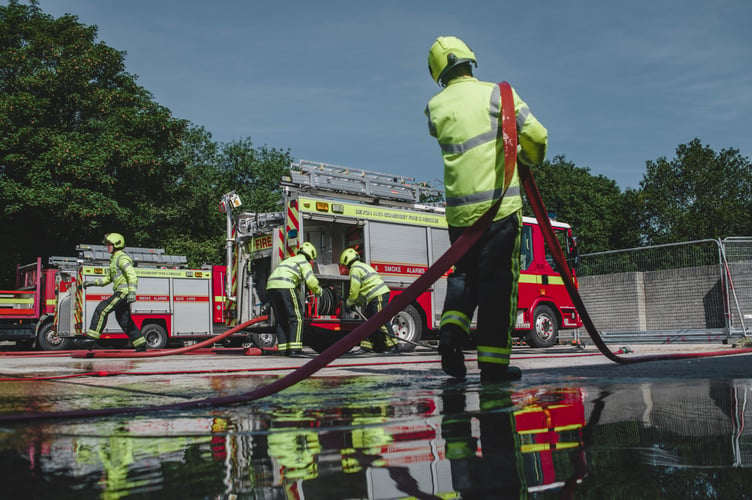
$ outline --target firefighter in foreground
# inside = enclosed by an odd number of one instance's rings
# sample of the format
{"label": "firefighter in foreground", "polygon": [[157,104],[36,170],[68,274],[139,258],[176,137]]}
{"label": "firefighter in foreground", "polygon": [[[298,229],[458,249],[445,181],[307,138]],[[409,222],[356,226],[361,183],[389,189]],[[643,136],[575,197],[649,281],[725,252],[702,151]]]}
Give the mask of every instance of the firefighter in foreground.
{"label": "firefighter in foreground", "polygon": [[267,281],[267,289],[275,319],[275,325],[277,338],[278,354],[291,357],[296,357],[302,354],[302,337],[304,302],[300,292],[300,286],[303,281],[314,295],[320,295],[322,291],[318,281],[314,274],[311,264],[317,257],[317,250],[311,242],[304,242],[297,251],[296,255],[289,257],[281,262],[270,275]]}
{"label": "firefighter in foreground", "polygon": [[[446,195],[446,218],[449,225],[450,242],[454,243],[461,234],[487,211],[499,197],[503,197],[491,226],[481,238],[456,264],[454,272],[449,275],[447,293],[440,323],[440,350],[443,370],[452,377],[464,378],[466,371],[462,349],[470,338],[470,325],[476,306],[478,310],[476,338],[481,381],[494,382],[520,379],[520,368],[510,366],[511,334],[516,322],[520,260],[521,209],[520,182],[516,162],[510,179],[505,179],[504,143],[501,131],[502,100],[499,85],[473,78],[472,64],[478,66],[475,54],[461,39],[444,35],[436,40],[429,50],[428,61],[431,77],[444,89],[429,101],[425,111],[430,133],[439,143],[444,163],[444,179]],[[547,148],[547,131],[530,112],[526,103],[512,89],[518,140],[518,161],[530,165],[543,162]]]}
{"label": "firefighter in foreground", "polygon": [[117,322],[130,339],[137,352],[142,352],[147,350],[146,340],[131,317],[130,304],[136,301],[136,292],[138,284],[138,280],[133,262],[130,256],[124,251],[125,241],[124,237],[118,233],[109,233],[105,235],[103,243],[111,254],[109,265],[105,274],[102,278],[82,283],[83,288],[94,286],[103,286],[112,283],[113,293],[110,297],[99,303],[95,310],[91,320],[90,327],[85,336],[92,340],[91,346],[100,338],[110,313],[114,311],[116,316]]}
{"label": "firefighter in foreground", "polygon": [[[361,261],[358,252],[352,248],[347,248],[342,253],[339,260],[340,265],[345,266],[350,277],[349,295],[345,302],[348,307],[352,307],[360,303],[364,304],[364,314],[368,319],[382,310],[389,302],[390,290],[381,277],[371,266]],[[400,350],[389,321],[361,342],[358,353],[383,352],[389,354],[399,354]]]}

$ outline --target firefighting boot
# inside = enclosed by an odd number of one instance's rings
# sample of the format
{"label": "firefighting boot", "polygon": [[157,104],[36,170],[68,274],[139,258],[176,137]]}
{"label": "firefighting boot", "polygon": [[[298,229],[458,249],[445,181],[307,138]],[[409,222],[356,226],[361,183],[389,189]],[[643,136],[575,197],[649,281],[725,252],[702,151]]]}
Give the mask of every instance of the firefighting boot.
{"label": "firefighting boot", "polygon": [[482,383],[499,383],[520,380],[522,376],[521,369],[515,366],[501,365],[483,365],[481,369],[480,379]]}
{"label": "firefighting boot", "polygon": [[464,355],[462,350],[466,341],[466,335],[458,329],[450,325],[441,330],[439,345],[438,349],[441,356],[441,362],[443,371],[448,375],[455,378],[462,379],[466,376],[466,368],[464,362]]}
{"label": "firefighting boot", "polygon": [[147,343],[145,338],[143,337],[139,337],[133,341],[133,344],[135,348],[135,352],[146,352],[147,350]]}
{"label": "firefighting boot", "polygon": [[93,330],[90,330],[85,334],[83,338],[78,341],[80,346],[86,348],[90,351],[96,346],[99,339],[98,335],[96,337],[90,334]]}

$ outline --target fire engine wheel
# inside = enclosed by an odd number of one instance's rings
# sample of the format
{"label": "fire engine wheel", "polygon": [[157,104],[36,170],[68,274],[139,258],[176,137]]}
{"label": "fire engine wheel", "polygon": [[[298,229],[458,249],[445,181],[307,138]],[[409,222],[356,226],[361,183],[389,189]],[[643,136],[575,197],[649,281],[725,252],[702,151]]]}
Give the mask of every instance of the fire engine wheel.
{"label": "fire engine wheel", "polygon": [[59,337],[53,327],[53,323],[49,322],[40,327],[37,337],[37,343],[40,348],[47,351],[66,350],[70,348],[72,344],[72,340],[68,338]]}
{"label": "fire engine wheel", "polygon": [[276,334],[270,333],[252,333],[251,338],[252,342],[259,348],[269,348],[273,347],[276,343]]}
{"label": "fire engine wheel", "polygon": [[400,350],[405,351],[414,351],[415,345],[408,342],[420,342],[422,335],[422,323],[421,316],[414,306],[408,305],[407,307],[395,315],[391,320],[392,328],[396,336],[405,341],[400,343]]}
{"label": "fire engine wheel", "polygon": [[152,323],[142,327],[141,331],[146,341],[147,349],[163,349],[167,344],[168,338],[166,330],[159,324]]}
{"label": "fire engine wheel", "polygon": [[532,324],[532,328],[528,334],[526,341],[530,346],[540,348],[547,348],[553,346],[557,340],[558,332],[558,324],[556,315],[550,307],[545,305],[541,305],[535,308]]}

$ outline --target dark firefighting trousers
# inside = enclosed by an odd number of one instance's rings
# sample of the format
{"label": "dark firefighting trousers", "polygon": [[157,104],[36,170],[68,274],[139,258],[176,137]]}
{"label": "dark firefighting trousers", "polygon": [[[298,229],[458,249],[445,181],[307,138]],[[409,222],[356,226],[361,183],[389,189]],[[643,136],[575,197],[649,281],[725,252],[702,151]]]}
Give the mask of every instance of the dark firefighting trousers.
{"label": "dark firefighting trousers", "polygon": [[130,305],[127,301],[127,295],[115,293],[113,295],[99,303],[94,312],[91,320],[90,327],[86,334],[89,338],[99,339],[106,324],[109,314],[114,311],[116,319],[123,332],[126,333],[135,348],[146,342],[140,330],[136,325],[131,316]]}
{"label": "dark firefighting trousers", "polygon": [[[393,348],[397,343],[392,327],[391,322],[387,322],[376,331],[360,343],[360,347],[364,349],[376,352],[383,352]],[[390,293],[387,292],[372,299],[366,306],[364,310],[365,317],[369,318],[381,311],[388,303]]]}
{"label": "dark firefighting trousers", "polygon": [[295,351],[301,350],[303,346],[302,339],[303,317],[303,304],[302,297],[297,293],[295,289],[268,289],[269,298],[275,319],[275,331],[277,338],[277,345],[280,353],[286,353],[288,350]]}
{"label": "dark firefighting trousers", "polygon": [[[519,257],[520,252],[521,217],[519,212],[494,222],[482,237],[456,264],[454,271],[448,277],[447,291],[442,319],[442,333],[448,328],[460,329],[464,335],[469,336],[469,323],[477,306],[478,314],[475,336],[478,352],[478,365],[480,369],[508,366],[511,349],[511,334],[515,326],[518,297],[518,284],[520,269]],[[445,324],[444,318],[451,315],[464,317],[467,323],[463,329],[454,324]],[[466,228],[449,227],[450,242],[454,243]]]}

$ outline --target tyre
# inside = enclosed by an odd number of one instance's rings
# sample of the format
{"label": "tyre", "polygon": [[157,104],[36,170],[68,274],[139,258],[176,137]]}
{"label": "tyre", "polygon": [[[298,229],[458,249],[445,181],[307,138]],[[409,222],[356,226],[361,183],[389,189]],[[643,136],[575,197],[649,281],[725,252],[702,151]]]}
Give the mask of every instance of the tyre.
{"label": "tyre", "polygon": [[72,345],[72,338],[67,338],[59,337],[53,327],[53,322],[48,322],[41,326],[37,335],[37,345],[43,350],[49,351],[64,350],[70,349]]}
{"label": "tyre", "polygon": [[422,322],[422,317],[416,308],[410,304],[407,307],[395,315],[391,321],[392,329],[397,337],[404,342],[400,342],[400,350],[405,351],[414,351],[415,345],[409,342],[418,342],[421,340],[423,327]]}
{"label": "tyre", "polygon": [[548,306],[544,305],[539,305],[534,311],[532,323],[532,327],[527,336],[526,341],[530,346],[538,348],[547,348],[554,345],[558,337],[558,322],[557,317],[552,309]]}
{"label": "tyre", "polygon": [[165,328],[158,324],[152,323],[144,326],[141,330],[142,334],[146,340],[147,349],[162,349],[167,345],[168,337]]}
{"label": "tyre", "polygon": [[272,348],[276,343],[276,334],[272,333],[252,333],[251,338],[252,342],[259,348]]}

